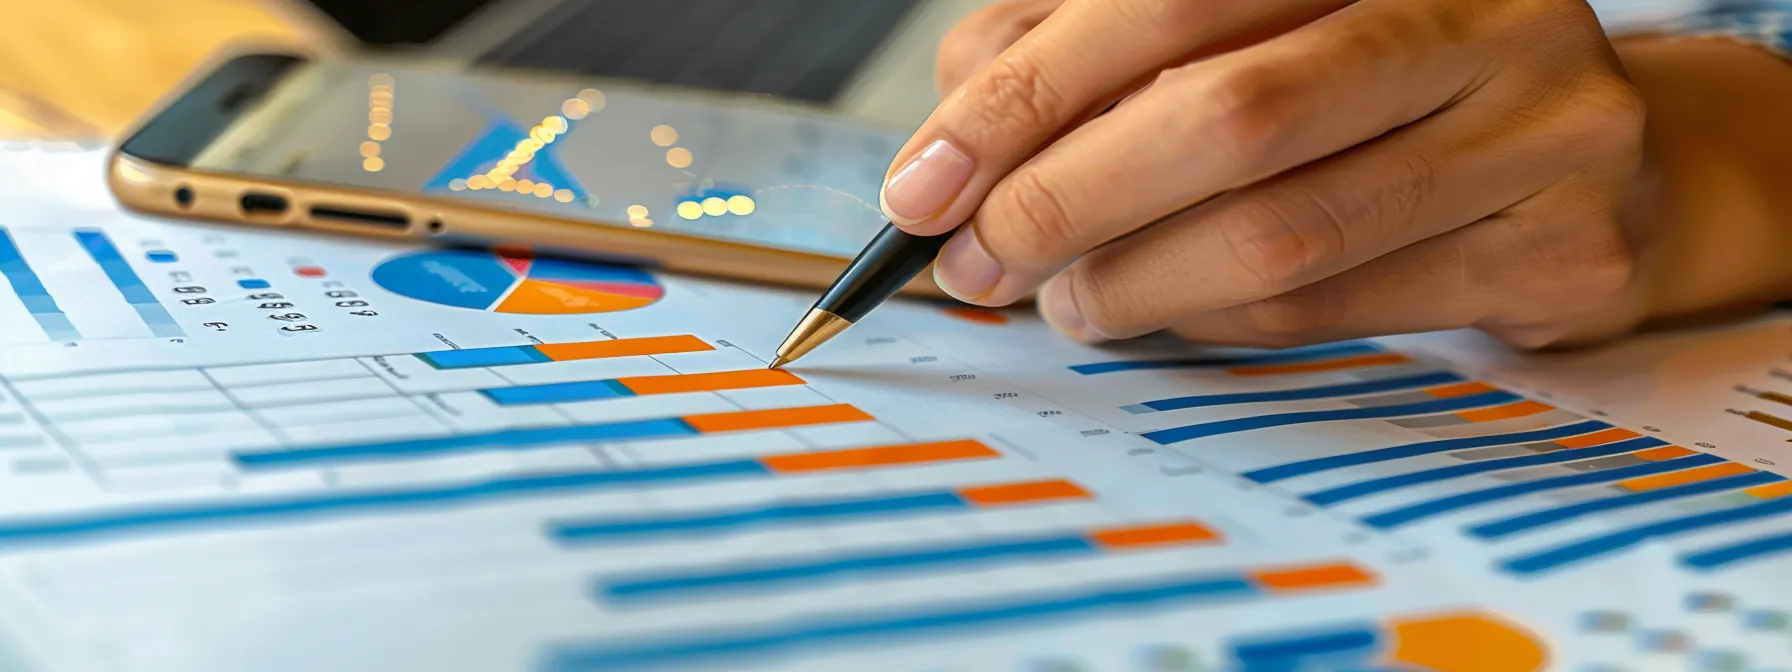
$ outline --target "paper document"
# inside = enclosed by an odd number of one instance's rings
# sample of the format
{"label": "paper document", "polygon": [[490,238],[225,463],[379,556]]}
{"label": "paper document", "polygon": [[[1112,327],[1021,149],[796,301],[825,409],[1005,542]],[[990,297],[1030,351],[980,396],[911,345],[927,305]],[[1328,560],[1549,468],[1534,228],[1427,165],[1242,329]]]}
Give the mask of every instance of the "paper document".
{"label": "paper document", "polygon": [[1791,374],[1782,319],[1561,358],[1520,358],[1464,333],[1350,342],[1271,352],[1198,348],[1155,338],[1103,349],[1072,343],[1028,314],[893,303],[787,371],[766,370],[767,357],[814,296],[597,264],[145,220],[112,209],[95,152],[0,152],[0,238],[0,667],[25,670],[731,670],[1077,671],[1314,670],[1770,670],[1792,661]]}

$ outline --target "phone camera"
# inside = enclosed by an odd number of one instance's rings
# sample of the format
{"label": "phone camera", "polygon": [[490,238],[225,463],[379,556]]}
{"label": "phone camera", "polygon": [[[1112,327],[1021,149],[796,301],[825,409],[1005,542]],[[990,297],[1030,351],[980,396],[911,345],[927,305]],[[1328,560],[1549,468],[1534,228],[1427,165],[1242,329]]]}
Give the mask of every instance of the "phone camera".
{"label": "phone camera", "polygon": [[177,205],[183,209],[191,207],[194,201],[194,193],[188,186],[181,186],[176,189],[174,195]]}

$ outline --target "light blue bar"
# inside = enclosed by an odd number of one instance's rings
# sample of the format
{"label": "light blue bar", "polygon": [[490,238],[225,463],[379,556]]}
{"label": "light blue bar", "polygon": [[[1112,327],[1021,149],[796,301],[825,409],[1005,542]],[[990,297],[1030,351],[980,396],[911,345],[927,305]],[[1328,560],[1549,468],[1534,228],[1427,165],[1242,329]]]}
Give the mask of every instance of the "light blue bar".
{"label": "light blue bar", "polygon": [[1650,437],[1641,437],[1597,446],[1460,464],[1371,479],[1328,489],[1306,495],[1302,498],[1318,506],[1327,506],[1403,488],[1473,475],[1503,470],[1568,462],[1620,454],[1666,445],[1664,441]]}
{"label": "light blue bar", "polygon": [[507,430],[433,438],[378,442],[283,450],[238,452],[232,456],[239,467],[246,470],[280,468],[373,460],[419,458],[483,450],[518,450],[546,445],[602,441],[634,440],[695,435],[700,432],[678,417],[585,425]]}
{"label": "light blue bar", "polygon": [[550,362],[551,360],[532,346],[506,346],[498,347],[438,351],[414,355],[434,367],[440,369],[480,368]]}
{"label": "light blue bar", "polygon": [[154,336],[166,338],[179,338],[185,335],[184,331],[165,308],[159,302],[150,304],[134,304],[133,307],[151,331]]}
{"label": "light blue bar", "polygon": [[1252,403],[1318,399],[1430,387],[1464,381],[1459,375],[1447,372],[1433,372],[1412,376],[1324,386],[1272,391],[1190,396],[1145,402],[1141,405],[1156,411],[1170,411],[1190,408]]}
{"label": "light blue bar", "polygon": [[636,396],[634,392],[615,380],[596,380],[479,390],[482,394],[501,406],[513,406],[579,402]]}
{"label": "light blue bar", "polygon": [[1128,610],[1146,610],[1178,604],[1239,600],[1260,595],[1260,589],[1242,575],[1168,577],[1152,581],[1015,597],[1010,599],[925,606],[884,613],[853,613],[829,614],[761,628],[694,634],[682,637],[604,641],[555,647],[537,669],[547,672],[629,669],[674,663],[709,662],[716,669],[727,669],[744,657],[863,639],[887,643],[893,637],[1021,622],[1061,623],[1068,618]]}
{"label": "light blue bar", "polygon": [[1378,346],[1368,343],[1344,343],[1257,354],[1228,356],[1106,362],[1077,365],[1068,367],[1074,372],[1084,375],[1094,375],[1126,371],[1199,368],[1221,368],[1305,362],[1350,355],[1379,353],[1385,351]]}
{"label": "light blue bar", "polygon": [[1365,517],[1363,523],[1381,529],[1396,527],[1467,508],[1542,492],[1602,483],[1607,483],[1721,463],[1723,459],[1708,455],[1695,455],[1676,459],[1505,485],[1436,499]]}
{"label": "light blue bar", "polygon": [[263,279],[243,279],[236,281],[239,287],[245,289],[266,289],[271,287],[271,283]]}
{"label": "light blue bar", "polygon": [[850,499],[780,503],[750,508],[706,511],[683,515],[642,518],[576,520],[550,522],[547,528],[550,537],[563,544],[588,543],[616,538],[631,538],[646,535],[703,533],[746,528],[772,527],[805,522],[873,517],[933,510],[964,510],[972,507],[954,491],[939,491]]}
{"label": "light blue bar", "polygon": [[1697,570],[1717,570],[1735,564],[1782,553],[1792,552],[1792,532],[1710,549],[1682,556],[1681,564]]}
{"label": "light blue bar", "polygon": [[1459,397],[1411,404],[1323,411],[1301,412],[1256,416],[1204,423],[1149,432],[1140,435],[1158,443],[1166,445],[1200,438],[1267,428],[1310,423],[1396,417],[1458,411],[1519,401],[1522,397],[1503,391],[1493,391]]}
{"label": "light blue bar", "polygon": [[1384,643],[1379,627],[1373,624],[1362,624],[1328,631],[1314,632],[1293,636],[1253,638],[1232,644],[1232,659],[1237,662],[1236,672],[1295,672],[1305,670],[1364,670]]}
{"label": "light blue bar", "polygon": [[1506,560],[1499,565],[1508,572],[1524,575],[1537,574],[1624,550],[1653,539],[1792,513],[1792,496],[1761,503],[1656,522]]}
{"label": "light blue bar", "polygon": [[79,229],[72,232],[77,241],[101,268],[129,304],[158,304],[157,300],[144,284],[105,233],[99,230]]}
{"label": "light blue bar", "polygon": [[1587,434],[1611,428],[1608,424],[1590,420],[1560,427],[1513,433],[1432,441],[1355,453],[1317,458],[1270,467],[1244,473],[1243,477],[1259,483],[1269,483],[1315,473],[1412,457],[1477,448],[1548,441]]}
{"label": "light blue bar", "polygon": [[161,264],[178,262],[178,255],[171,251],[165,250],[153,250],[146,252],[146,258],[153,263]]}
{"label": "light blue bar", "polygon": [[679,573],[616,578],[602,583],[598,589],[603,597],[615,600],[639,600],[717,588],[763,587],[797,583],[873,577],[923,568],[978,564],[998,560],[1018,560],[1065,557],[1096,554],[1101,549],[1082,536],[1067,535],[1029,539],[1012,539],[911,550],[882,550],[828,558],[770,563],[747,567],[729,565]]}
{"label": "light blue bar", "polygon": [[462,505],[553,494],[652,486],[666,483],[725,478],[762,478],[774,475],[757,460],[733,460],[641,469],[542,473],[467,482],[353,491],[330,491],[229,501],[114,509],[50,516],[0,519],[0,551],[13,546],[36,543],[65,542],[94,535],[185,528],[207,524],[256,523],[366,511],[398,511],[430,506]]}
{"label": "light blue bar", "polygon": [[1617,496],[1565,505],[1471,526],[1466,530],[1470,535],[1483,539],[1497,539],[1534,529],[1584,517],[1590,515],[1704,494],[1769,484],[1786,480],[1778,475],[1766,472],[1757,472],[1647,491],[1626,493]]}
{"label": "light blue bar", "polygon": [[17,247],[14,240],[5,228],[0,227],[0,276],[6,279],[27,310],[49,338],[58,341],[70,341],[79,340],[81,336],[72,323],[61,310]]}

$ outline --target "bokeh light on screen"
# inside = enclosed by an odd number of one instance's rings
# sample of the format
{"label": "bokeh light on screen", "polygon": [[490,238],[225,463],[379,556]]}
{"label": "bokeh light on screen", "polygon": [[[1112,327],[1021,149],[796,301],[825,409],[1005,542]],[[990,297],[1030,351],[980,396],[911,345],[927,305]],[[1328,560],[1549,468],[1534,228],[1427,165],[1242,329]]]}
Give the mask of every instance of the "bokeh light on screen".
{"label": "bokeh light on screen", "polygon": [[649,135],[652,142],[657,145],[663,147],[669,147],[676,143],[678,138],[678,134],[675,128],[669,125],[659,125],[652,128]]}
{"label": "bokeh light on screen", "polygon": [[382,148],[380,143],[390,138],[395,102],[395,79],[386,73],[376,73],[369,78],[369,123],[367,134],[368,140],[361,143],[358,151],[364,159],[362,165],[366,172],[378,172],[384,168],[385,162],[380,156]]}
{"label": "bokeh light on screen", "polygon": [[666,152],[666,160],[669,165],[675,168],[685,168],[691,165],[693,157],[690,151],[681,147],[674,147]]}

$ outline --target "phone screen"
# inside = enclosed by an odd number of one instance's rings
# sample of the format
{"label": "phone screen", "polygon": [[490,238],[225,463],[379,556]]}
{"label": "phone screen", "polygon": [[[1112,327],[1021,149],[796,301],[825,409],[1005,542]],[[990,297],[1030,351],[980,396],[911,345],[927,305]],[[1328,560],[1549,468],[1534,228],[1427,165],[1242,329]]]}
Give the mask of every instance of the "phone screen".
{"label": "phone screen", "polygon": [[840,257],[851,257],[885,224],[876,197],[887,166],[907,134],[787,105],[755,100],[523,73],[470,72],[403,63],[304,61],[286,70],[267,92],[192,156],[192,169],[410,193],[477,202],[485,206],[539,212],[602,226],[645,228]]}

